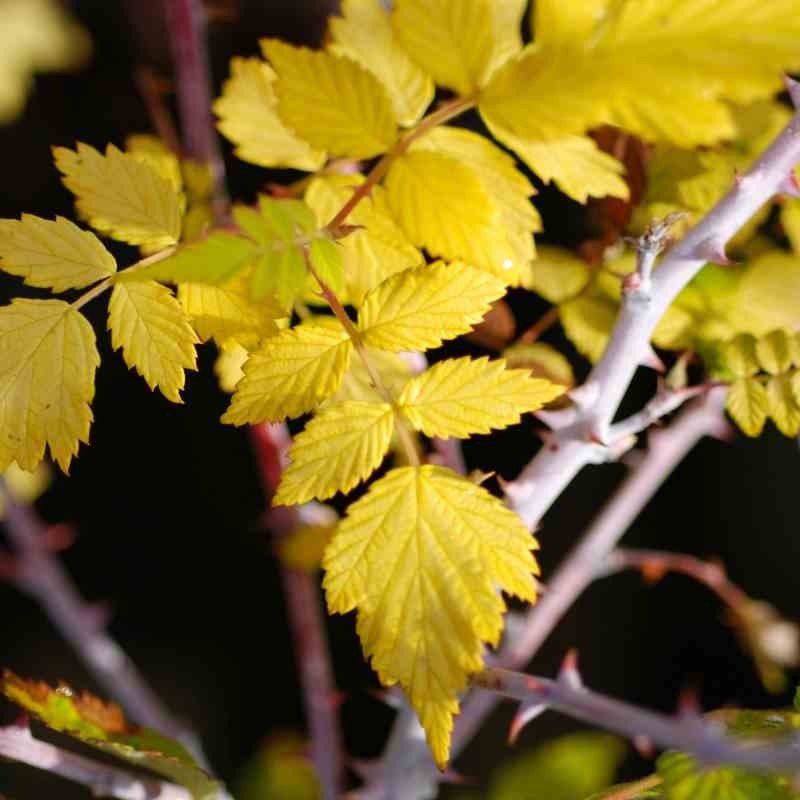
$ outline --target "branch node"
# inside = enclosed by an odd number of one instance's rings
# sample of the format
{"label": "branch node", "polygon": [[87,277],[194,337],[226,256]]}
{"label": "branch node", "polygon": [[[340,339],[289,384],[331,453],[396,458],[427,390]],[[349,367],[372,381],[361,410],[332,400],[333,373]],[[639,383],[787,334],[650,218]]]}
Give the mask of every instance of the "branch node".
{"label": "branch node", "polygon": [[[738,263],[728,258],[725,251],[725,242],[712,237],[705,239],[696,246],[691,253],[690,257],[703,261],[713,263],[724,266],[732,266]],[[747,179],[742,177],[739,182],[739,186]]]}

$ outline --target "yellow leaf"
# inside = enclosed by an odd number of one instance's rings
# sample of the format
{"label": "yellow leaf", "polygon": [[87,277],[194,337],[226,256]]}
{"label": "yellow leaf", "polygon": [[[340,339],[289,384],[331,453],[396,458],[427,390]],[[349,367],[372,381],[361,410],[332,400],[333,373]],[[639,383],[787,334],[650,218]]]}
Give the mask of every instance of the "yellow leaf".
{"label": "yellow leaf", "polygon": [[112,345],[115,350],[121,349],[126,364],[137,371],[145,380],[151,390],[159,388],[163,395],[175,403],[181,402],[180,393],[185,384],[185,369],[196,369],[195,345],[198,340],[180,304],[167,288],[153,281],[119,283],[114,287],[109,304],[108,327],[111,331]]}
{"label": "yellow leaf", "polygon": [[523,45],[521,33],[521,24],[527,4],[527,0],[494,0],[490,3],[493,19],[494,43],[492,55],[487,72],[487,79],[502,65],[521,50]]}
{"label": "yellow leaf", "polygon": [[738,378],[730,387],[726,396],[726,409],[733,419],[745,434],[752,437],[759,436],[766,420],[769,403],[766,388],[755,378]]}
{"label": "yellow leaf", "polygon": [[259,350],[252,354],[244,366],[245,377],[238,384],[230,406],[223,416],[221,421],[235,425],[256,424],[265,421],[277,422],[287,417],[295,417],[312,410],[337,389],[349,364],[352,348],[352,344],[345,331],[337,325],[306,324],[284,331],[264,342]]}
{"label": "yellow leaf", "polygon": [[768,411],[770,416],[780,431],[785,435],[791,437],[797,436],[800,431],[800,407],[794,389],[793,380],[798,373],[792,374],[787,373],[770,377],[766,389]]}
{"label": "yellow leaf", "polygon": [[587,285],[591,276],[590,268],[584,261],[567,250],[549,245],[543,245],[538,248],[537,257],[530,267],[523,280],[523,286],[535,292],[550,302],[557,304],[577,296]]}
{"label": "yellow leaf", "polygon": [[[362,304],[366,293],[388,277],[407,268],[425,263],[422,255],[408,240],[389,212],[384,187],[375,186],[368,197],[361,201],[348,218],[348,223],[363,226],[340,241],[346,288],[345,295],[349,303],[357,307]],[[341,208],[351,195],[354,187],[363,182],[363,175],[329,175],[314,178],[310,183],[305,196],[306,201],[316,213],[320,226],[327,224]]]}
{"label": "yellow leaf", "polygon": [[76,152],[62,147],[53,148],[55,163],[62,175],[63,182],[75,196],[77,210],[95,229],[118,240],[152,249],[165,249],[179,240],[181,227],[181,201],[173,186],[149,165],[109,144],[104,155],[86,144],[78,143]]}
{"label": "yellow leaf", "polygon": [[510,368],[525,368],[535,377],[544,378],[563,387],[569,388],[575,384],[575,379],[572,367],[568,359],[552,346],[543,342],[536,341],[529,343],[524,342],[513,345],[507,349],[502,354]]}
{"label": "yellow leaf", "polygon": [[223,94],[213,103],[213,110],[219,118],[218,128],[235,146],[235,154],[242,160],[265,167],[283,166],[316,172],[323,164],[327,155],[301,139],[282,122],[277,111],[277,98],[274,91],[275,73],[271,67],[258,58],[232,58],[231,63],[231,77],[223,84]]}
{"label": "yellow leaf", "polygon": [[504,359],[490,361],[486,356],[475,360],[465,357],[442,361],[409,382],[404,389],[397,402],[400,409],[416,429],[428,436],[467,438],[472,434],[484,434],[519,423],[523,413],[537,410],[563,393],[565,388],[543,379],[532,378],[529,370],[507,369]]}
{"label": "yellow leaf", "polygon": [[497,138],[514,151],[545,184],[553,180],[562,192],[580,203],[586,203],[588,198],[611,196],[627,199],[630,194],[624,178],[625,167],[616,159],[599,149],[593,140],[588,137],[571,135],[550,139],[546,141],[527,139],[517,136],[501,126],[493,125],[489,128]]}
{"label": "yellow leaf", "polygon": [[81,229],[69,220],[60,216],[54,221],[44,219],[28,214],[23,214],[21,220],[0,219],[0,267],[8,273],[22,277],[26,283],[32,286],[47,288],[57,292],[83,287],[110,276],[116,271],[116,263],[113,257],[93,233]]}
{"label": "yellow leaf", "polygon": [[303,526],[293,531],[284,539],[280,543],[278,551],[282,563],[286,568],[308,572],[315,572],[320,568],[324,552],[336,529],[334,525],[316,525],[312,526]]}
{"label": "yellow leaf", "polygon": [[536,0],[531,17],[532,33],[538,46],[553,47],[568,45],[578,39],[587,39],[609,13],[610,0],[573,0],[568,4],[555,0]]}
{"label": "yellow leaf", "polygon": [[[495,61],[495,20],[489,0],[395,0],[392,21],[395,33],[404,48],[415,62],[434,78],[437,84],[452,89],[461,95],[470,95],[485,82]],[[508,44],[498,43],[500,47],[506,48]]]}
{"label": "yellow leaf", "polygon": [[541,218],[529,199],[536,191],[528,179],[516,168],[514,160],[483,136],[468,130],[446,126],[434,129],[412,145],[412,150],[430,150],[454,157],[471,168],[477,175],[485,192],[492,198],[500,213],[500,223],[514,255],[513,273],[524,270],[535,256],[533,233],[542,230]]}
{"label": "yellow leaf", "polygon": [[481,487],[441,467],[398,467],[373,484],[367,494],[349,507],[347,515],[327,549],[323,560],[325,589],[330,613],[344,613],[358,609],[358,633],[365,652],[385,685],[401,683],[424,726],[436,763],[443,768],[448,759],[452,715],[458,711],[457,696],[465,687],[468,676],[483,667],[483,643],[496,644],[501,634],[505,605],[497,587],[531,602],[535,601],[537,565],[531,552],[537,543],[516,515]]}
{"label": "yellow leaf", "polygon": [[612,301],[599,295],[579,296],[559,306],[560,320],[566,334],[580,353],[594,363],[600,359],[608,341],[616,319],[618,306]]}
{"label": "yellow leaf", "polygon": [[220,350],[214,363],[214,373],[223,392],[232,394],[237,384],[244,376],[243,367],[250,354],[248,350],[234,342]]}
{"label": "yellow leaf", "polygon": [[330,406],[313,418],[296,438],[288,454],[291,464],[284,470],[273,505],[295,505],[314,499],[324,500],[340,492],[346,494],[360,482],[366,480],[381,463],[389,448],[394,425],[394,411],[389,404],[351,401]]}
{"label": "yellow leaf", "polygon": [[755,259],[748,264],[743,273],[729,314],[732,324],[739,330],[749,332],[759,336],[777,328],[795,330],[800,327],[800,259],[787,253],[774,250]]}
{"label": "yellow leaf", "polygon": [[775,330],[757,340],[755,346],[756,357],[762,368],[773,375],[785,372],[791,366],[795,343],[792,336],[783,330]]}
{"label": "yellow leaf", "polygon": [[390,209],[412,243],[419,247],[425,247],[431,255],[451,260],[461,259],[472,265],[499,275],[510,284],[516,281],[519,267],[514,263],[515,253],[508,241],[500,206],[484,187],[477,171],[458,159],[440,152],[415,150],[394,160],[386,179]]}
{"label": "yellow leaf", "polygon": [[757,373],[760,367],[756,352],[756,338],[749,334],[739,334],[723,346],[722,357],[725,364],[737,378],[747,378]]}
{"label": "yellow leaf", "polygon": [[96,348],[94,332],[85,317],[62,301],[15,299],[11,304],[0,309],[0,473],[14,460],[23,470],[32,471],[42,459],[47,444],[54,459],[66,473],[81,441],[87,444],[92,418],[90,404],[94,395],[94,373],[101,360]]}
{"label": "yellow leaf", "polygon": [[[326,400],[326,404],[348,400],[354,400],[374,403],[381,397],[372,382],[372,378],[367,371],[362,360],[358,358],[353,360],[337,391]],[[366,346],[365,349],[370,362],[380,376],[383,383],[392,396],[397,396],[412,376],[412,371],[402,356],[390,352]]]}
{"label": "yellow leaf", "polygon": [[127,137],[125,144],[126,152],[132,155],[150,166],[170,183],[178,194],[183,190],[183,179],[181,169],[181,164],[176,154],[171,151],[158,137],[148,134],[135,134]]}
{"label": "yellow leaf", "polygon": [[[600,124],[616,124],[648,139],[664,139],[687,147],[709,144],[734,135],[733,119],[724,99],[743,103],[772,96],[779,87],[779,73],[800,67],[800,55],[793,43],[800,32],[794,0],[779,0],[769,3],[753,0],[721,5],[711,0],[643,0],[636,2],[578,4],[576,32],[549,34],[546,27],[551,21],[562,28],[571,24],[572,3],[553,15],[553,2],[537,19],[537,41],[499,70],[481,94],[480,109],[486,121],[524,139],[545,140],[578,133]],[[595,10],[599,12],[594,26],[587,26]]]}
{"label": "yellow leaf", "polygon": [[279,332],[276,321],[286,317],[286,312],[270,294],[256,304],[251,300],[248,286],[249,276],[237,277],[219,287],[192,283],[181,283],[178,288],[178,299],[202,342],[212,339],[221,347],[233,340],[246,347],[253,348],[262,340]]}
{"label": "yellow leaf", "polygon": [[279,76],[275,88],[278,99],[278,109],[281,119],[312,146],[327,150],[332,154],[357,158],[369,158],[389,150],[396,140],[397,132],[393,109],[388,93],[376,76],[345,56],[290,45],[275,39],[264,39],[261,47]]}
{"label": "yellow leaf", "polygon": [[434,85],[430,77],[414,63],[396,41],[388,14],[382,6],[380,0],[344,0],[341,6],[341,16],[332,16],[329,20],[329,29],[333,44],[332,51],[348,56],[375,75],[389,94],[397,121],[404,126],[410,126],[417,122],[434,97]]}
{"label": "yellow leaf", "polygon": [[53,0],[4,0],[2,7],[2,25],[0,29],[0,125],[10,122],[22,112],[27,97],[34,87],[34,73],[71,70],[83,64],[91,52],[91,41],[85,29],[77,23],[62,4]]}
{"label": "yellow leaf", "polygon": [[492,302],[506,293],[501,281],[489,274],[458,263],[447,265],[439,262],[431,265],[408,270],[391,277],[370,292],[359,312],[358,323],[366,344],[394,352],[429,349],[471,330],[489,310]]}

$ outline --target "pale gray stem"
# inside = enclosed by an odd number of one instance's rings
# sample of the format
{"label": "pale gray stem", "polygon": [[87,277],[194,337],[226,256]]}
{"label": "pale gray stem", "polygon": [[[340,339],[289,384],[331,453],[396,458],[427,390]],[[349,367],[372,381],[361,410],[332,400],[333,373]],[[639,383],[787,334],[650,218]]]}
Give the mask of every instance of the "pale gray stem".
{"label": "pale gray stem", "polygon": [[744,742],[727,735],[719,722],[705,719],[698,713],[682,713],[672,716],[645,710],[633,705],[590,691],[583,686],[575,673],[568,679],[552,680],[496,668],[488,668],[473,678],[473,685],[532,706],[537,704],[604,729],[610,730],[632,739],[644,739],[656,747],[672,749],[691,754],[705,765],[729,764],[794,773],[800,771],[800,737],[794,736],[771,743]]}
{"label": "pale gray stem", "polygon": [[[778,137],[735,185],[691,231],[662,258],[660,265],[649,278],[649,291],[642,291],[642,287],[624,293],[622,306],[607,347],[583,386],[572,393],[577,407],[565,427],[557,429],[516,480],[506,486],[506,501],[533,531],[544,514],[585,465],[610,460],[613,453],[604,458],[602,442],[608,442],[613,418],[639,364],[649,360],[651,334],[663,314],[678,294],[708,261],[726,261],[724,249],[727,242],[773,195],[785,190],[794,167],[800,160],[800,114],[796,113]],[[422,753],[404,713],[400,713],[397,724],[410,733],[404,742],[395,740],[402,731],[397,726],[365,796],[391,800],[414,797],[403,782],[389,783],[389,776],[416,775],[419,761],[430,760],[430,755]],[[543,635],[535,630],[520,634],[532,642]],[[458,737],[462,747],[469,738]],[[422,798],[436,796],[421,793]]]}
{"label": "pale gray stem", "polygon": [[85,757],[64,750],[53,745],[33,738],[27,726],[13,725],[0,728],[0,756],[58,775],[87,787],[93,796],[117,798],[121,800],[193,800],[190,792],[181,786],[156,780],[139,777],[118,768],[99,763]]}

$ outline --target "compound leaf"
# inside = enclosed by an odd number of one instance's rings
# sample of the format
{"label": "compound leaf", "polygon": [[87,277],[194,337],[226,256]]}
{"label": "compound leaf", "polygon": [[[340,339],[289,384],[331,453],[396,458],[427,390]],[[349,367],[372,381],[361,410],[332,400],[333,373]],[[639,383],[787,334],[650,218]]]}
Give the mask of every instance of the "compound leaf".
{"label": "compound leaf", "polygon": [[310,144],[333,154],[368,159],[386,151],[393,145],[397,134],[393,108],[386,89],[376,77],[356,62],[333,53],[292,46],[275,39],[264,39],[261,48],[279,76],[275,88],[278,99],[278,109],[281,119]]}
{"label": "compound leaf", "polygon": [[315,149],[300,138],[284,124],[278,115],[274,84],[277,78],[272,68],[259,58],[236,58],[231,59],[231,77],[223,84],[223,94],[213,103],[213,109],[219,120],[216,127],[235,145],[235,154],[242,160],[264,167],[286,167],[314,171],[323,165],[326,155],[324,151]]}
{"label": "compound leaf", "polygon": [[380,464],[389,448],[394,425],[394,410],[386,403],[348,401],[330,406],[313,418],[296,438],[288,454],[291,464],[284,470],[278,491],[273,501],[274,505],[291,505],[303,503],[315,498],[321,500],[331,497],[339,491],[346,494],[356,485],[369,477]]}
{"label": "compound leaf", "polygon": [[54,221],[45,219],[29,214],[23,214],[20,220],[0,219],[0,267],[8,273],[22,277],[28,285],[50,289],[57,292],[86,286],[114,274],[116,270],[116,263],[113,257],[93,233],[83,230],[66,218],[58,216]]}
{"label": "compound leaf", "polygon": [[[616,124],[646,138],[669,141],[687,147],[716,142],[734,135],[734,121],[724,99],[744,103],[774,95],[781,71],[800,67],[800,57],[792,43],[800,31],[792,0],[764,4],[756,0],[745,0],[722,7],[711,0],[680,0],[667,5],[661,0],[634,2],[584,4],[577,17],[578,30],[564,36],[573,24],[572,4],[557,11],[554,3],[536,5],[536,40],[497,72],[480,96],[480,111],[492,131],[503,129],[526,140],[545,141],[582,132],[600,124]],[[548,25],[554,25],[562,32],[549,35]]]}
{"label": "compound leaf", "polygon": [[389,278],[367,294],[363,305],[359,312],[358,323],[368,345],[395,352],[429,349],[469,331],[489,311],[492,302],[505,294],[505,287],[501,281],[488,273],[457,263],[447,265],[440,263],[407,270]]}
{"label": "compound leaf", "polygon": [[185,369],[196,369],[196,357],[195,344],[199,341],[181,305],[167,287],[153,281],[119,283],[114,287],[109,304],[108,328],[111,332],[112,347],[116,350],[121,349],[126,364],[137,371],[145,380],[151,390],[157,388],[172,402],[181,402],[180,393],[185,384]]}
{"label": "compound leaf", "polygon": [[374,483],[366,495],[352,504],[324,555],[325,589],[330,613],[344,613],[358,609],[358,632],[364,650],[385,685],[399,684],[404,688],[423,725],[436,762],[442,769],[448,760],[452,715],[458,711],[458,693],[464,690],[468,676],[483,667],[483,643],[497,643],[501,632],[505,605],[497,587],[531,602],[535,600],[537,567],[532,551],[537,543],[516,515],[481,487],[447,469],[429,466],[396,468]]}
{"label": "compound leaf", "polygon": [[289,330],[285,330],[264,342],[261,348],[250,356],[244,366],[245,377],[238,383],[230,406],[223,416],[221,421],[235,425],[256,424],[265,421],[277,422],[287,417],[295,417],[308,412],[337,390],[350,361],[352,345],[345,331],[336,323],[332,325],[307,323]]}
{"label": "compound leaf", "polygon": [[528,369],[507,369],[504,359],[490,361],[487,357],[472,359],[465,357],[442,361],[408,382],[398,400],[400,409],[416,429],[429,436],[466,438],[472,434],[483,434],[518,423],[523,413],[537,410],[563,393],[565,388],[543,379],[532,378]]}
{"label": "compound leaf", "polygon": [[133,155],[121,151],[112,144],[107,145],[105,156],[89,145],[78,142],[76,151],[61,147],[53,148],[55,164],[63,176],[62,181],[75,196],[77,210],[95,229],[115,239],[154,250],[163,249],[175,244],[180,239],[181,225],[181,200],[173,184],[146,163]]}
{"label": "compound leaf", "polygon": [[341,16],[332,16],[329,21],[329,29],[333,43],[334,52],[348,56],[375,75],[389,94],[397,121],[404,126],[410,126],[417,122],[433,99],[435,88],[431,79],[409,56],[398,43],[393,32],[389,15],[381,5],[380,0],[345,0],[341,5]]}
{"label": "compound leaf", "polygon": [[77,453],[80,442],[87,443],[92,419],[90,404],[94,396],[94,375],[100,360],[92,327],[82,314],[61,300],[34,300],[18,298],[0,309],[0,474],[14,460],[24,470],[32,471],[43,458],[46,445],[64,472],[68,472],[71,460]]}

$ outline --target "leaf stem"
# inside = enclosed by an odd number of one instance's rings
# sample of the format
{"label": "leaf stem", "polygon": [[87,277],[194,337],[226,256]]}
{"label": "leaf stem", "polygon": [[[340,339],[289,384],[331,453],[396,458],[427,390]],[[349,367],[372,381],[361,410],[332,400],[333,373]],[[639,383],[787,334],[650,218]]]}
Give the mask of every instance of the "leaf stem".
{"label": "leaf stem", "polygon": [[[388,404],[394,407],[396,400],[383,382],[379,373],[372,364],[360,333],[353,323],[334,291],[328,286],[318,273],[311,262],[307,249],[304,250],[307,266],[319,285],[321,292],[337,319],[341,323],[351,340],[355,349],[365,368],[375,389]],[[396,419],[396,429],[409,462],[413,466],[420,466],[421,460],[415,438],[403,419],[397,414]]]}
{"label": "leaf stem", "polygon": [[558,306],[554,306],[526,330],[518,339],[518,343],[522,343],[529,344],[534,342],[558,321],[560,314],[560,310]]}
{"label": "leaf stem", "polygon": [[338,229],[346,220],[349,215],[364,198],[368,196],[374,186],[385,176],[394,160],[407,151],[412,143],[429,131],[476,106],[476,99],[472,97],[458,97],[444,104],[438,109],[422,119],[418,124],[396,142],[392,149],[383,156],[374,166],[363,183],[356,188],[353,194],[325,228],[335,237]]}
{"label": "leaf stem", "polygon": [[93,300],[110,288],[117,282],[121,274],[129,275],[144,268],[167,258],[173,254],[177,248],[177,244],[138,261],[121,271],[101,281],[82,295],[71,304],[72,308],[77,310]]}

